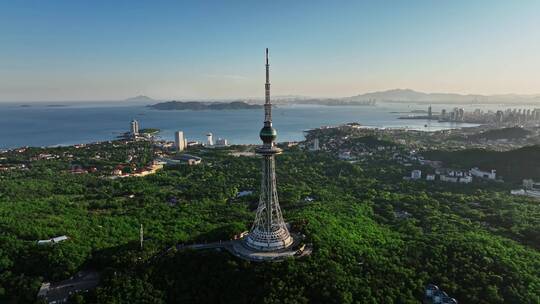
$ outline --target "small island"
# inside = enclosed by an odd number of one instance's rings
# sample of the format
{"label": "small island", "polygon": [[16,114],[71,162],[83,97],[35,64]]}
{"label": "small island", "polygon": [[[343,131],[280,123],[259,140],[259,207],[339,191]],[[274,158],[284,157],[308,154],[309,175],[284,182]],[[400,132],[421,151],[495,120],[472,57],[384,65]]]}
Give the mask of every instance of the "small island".
{"label": "small island", "polygon": [[148,107],[159,110],[234,110],[255,109],[259,109],[263,107],[262,105],[249,104],[245,102],[241,101],[236,101],[227,103],[223,102],[209,102],[187,101],[184,102],[180,101],[170,101],[149,105]]}

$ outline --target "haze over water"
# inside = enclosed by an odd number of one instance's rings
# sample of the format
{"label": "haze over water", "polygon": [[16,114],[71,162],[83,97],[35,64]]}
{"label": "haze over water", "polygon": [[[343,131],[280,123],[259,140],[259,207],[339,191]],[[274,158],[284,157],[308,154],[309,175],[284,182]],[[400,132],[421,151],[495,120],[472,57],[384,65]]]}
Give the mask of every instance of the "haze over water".
{"label": "haze over water", "polygon": [[[111,140],[129,129],[129,124],[132,119],[138,119],[141,128],[161,128],[160,138],[173,140],[174,131],[181,129],[189,140],[204,141],[208,132],[212,132],[215,138],[227,138],[231,144],[259,144],[258,132],[262,125],[263,110],[227,110],[189,111],[160,111],[141,106],[95,105],[74,105],[63,107],[52,107],[41,104],[34,104],[28,108],[13,104],[0,105],[0,148],[4,149],[25,146],[43,146],[66,145]],[[435,121],[417,120],[401,120],[396,118],[402,115],[394,112],[424,109],[428,106],[420,105],[385,104],[374,106],[338,106],[296,105],[280,106],[274,109],[274,125],[278,131],[278,141],[296,141],[304,139],[303,130],[328,125],[334,125],[352,122],[357,122],[368,127],[405,127],[418,130],[433,131],[443,129],[474,126],[470,124],[440,123]],[[443,106],[433,106],[436,110]]]}

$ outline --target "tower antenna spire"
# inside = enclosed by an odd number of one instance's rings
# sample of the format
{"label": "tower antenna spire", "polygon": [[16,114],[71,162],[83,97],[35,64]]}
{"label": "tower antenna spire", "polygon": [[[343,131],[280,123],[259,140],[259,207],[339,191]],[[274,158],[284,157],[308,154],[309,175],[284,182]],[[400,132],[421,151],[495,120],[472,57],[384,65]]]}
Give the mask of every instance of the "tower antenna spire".
{"label": "tower antenna spire", "polygon": [[269,61],[268,48],[266,48],[266,72],[265,93],[265,107],[264,105],[265,112],[265,116],[264,125],[270,127],[272,126],[271,103],[270,96],[270,81],[269,74],[270,76],[269,67]]}

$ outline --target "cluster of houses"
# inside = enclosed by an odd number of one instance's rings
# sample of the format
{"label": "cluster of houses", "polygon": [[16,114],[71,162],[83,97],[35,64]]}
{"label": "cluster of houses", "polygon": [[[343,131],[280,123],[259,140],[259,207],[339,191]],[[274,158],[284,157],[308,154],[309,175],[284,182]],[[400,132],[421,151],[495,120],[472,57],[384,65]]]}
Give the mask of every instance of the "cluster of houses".
{"label": "cluster of houses", "polygon": [[4,171],[21,170],[28,170],[28,167],[24,164],[0,164],[0,171]]}
{"label": "cluster of houses", "polygon": [[163,168],[163,164],[157,162],[153,162],[149,165],[135,170],[131,173],[124,173],[123,170],[124,166],[120,165],[116,166],[112,173],[113,176],[111,178],[137,177],[140,177],[156,173],[159,170]]}
{"label": "cluster of houses", "polygon": [[98,171],[99,170],[95,167],[85,168],[79,165],[72,165],[69,171],[72,174],[81,174],[94,173]]}
{"label": "cluster of houses", "polygon": [[536,199],[540,199],[540,182],[536,182],[531,179],[524,179],[523,182],[523,188],[521,189],[515,190],[511,190],[511,194],[514,195],[519,195],[531,197]]}
{"label": "cluster of houses", "polygon": [[193,165],[197,165],[201,163],[202,159],[200,157],[187,154],[183,154],[172,158],[159,157],[147,166],[135,170],[131,173],[125,173],[123,169],[127,166],[121,165],[116,166],[112,173],[112,178],[125,177],[131,177],[135,176],[140,177],[156,173],[157,171],[161,169],[166,165],[178,165],[182,164]]}
{"label": "cluster of houses", "polygon": [[[496,170],[484,171],[476,167],[474,167],[468,171],[456,170],[440,168],[435,169],[435,173],[425,175],[425,179],[428,181],[432,181],[439,180],[443,182],[458,183],[470,183],[473,181],[473,177],[491,180],[496,180]],[[417,169],[411,171],[411,175],[403,178],[409,180],[417,180],[422,179],[422,171]]]}
{"label": "cluster of houses", "polygon": [[[430,165],[429,162],[432,162],[424,159],[423,156],[419,155],[416,154],[416,151],[412,151],[408,154],[394,153],[392,157],[393,160],[398,162],[400,164],[408,167],[413,165],[411,164],[414,163],[419,163],[423,165]],[[435,161],[434,165],[438,166],[440,162]]]}
{"label": "cluster of houses", "polygon": [[[361,137],[370,136],[380,140],[380,138],[377,133],[374,133],[375,130],[366,131],[360,124],[354,123],[343,124],[345,125],[333,126],[325,126],[315,129],[304,131],[308,133],[307,140],[298,146],[313,152],[324,150],[331,152],[336,155],[339,159],[348,161],[363,160],[368,157],[371,157],[382,152],[394,152],[398,150],[398,146],[390,143],[366,142],[361,141]],[[329,132],[329,134],[318,132],[320,130],[327,130],[334,129],[335,133]]]}
{"label": "cluster of houses", "polygon": [[28,147],[22,147],[12,150],[17,153],[22,153],[26,152],[26,151]]}
{"label": "cluster of houses", "polygon": [[44,160],[49,160],[58,159],[61,157],[58,155],[52,154],[48,154],[42,153],[40,154],[39,154],[30,158],[31,161]]}
{"label": "cluster of houses", "polygon": [[340,150],[337,155],[340,160],[354,160],[361,159],[372,156],[377,153],[377,154],[382,152],[389,151],[395,151],[397,148],[397,146],[384,146],[379,146],[374,147],[362,146],[356,147],[352,150]]}
{"label": "cluster of houses", "polygon": [[157,162],[163,165],[179,165],[183,164],[192,165],[197,165],[201,163],[202,162],[202,158],[200,157],[188,154],[181,154],[183,155],[176,156],[173,158],[164,157],[160,157],[156,159]]}

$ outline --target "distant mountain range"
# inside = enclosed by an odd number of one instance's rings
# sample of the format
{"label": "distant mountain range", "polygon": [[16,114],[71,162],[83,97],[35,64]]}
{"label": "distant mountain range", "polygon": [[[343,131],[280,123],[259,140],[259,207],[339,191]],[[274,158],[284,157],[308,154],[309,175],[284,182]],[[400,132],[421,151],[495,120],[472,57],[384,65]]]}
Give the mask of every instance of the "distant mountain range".
{"label": "distant mountain range", "polygon": [[[448,104],[499,104],[503,103],[530,104],[540,103],[540,94],[523,95],[517,94],[484,95],[474,94],[438,93],[426,93],[408,89],[392,89],[389,90],[373,92],[347,97],[337,98],[311,97],[292,95],[272,96],[273,103],[277,105],[290,104],[312,104],[341,106],[346,105],[374,105],[380,102],[417,103]],[[154,105],[154,108],[164,107],[179,108],[198,108],[191,102],[206,103],[207,108],[213,108],[218,109],[221,103],[233,103],[224,107],[233,108],[247,108],[251,105],[264,103],[264,98],[248,98],[238,100],[216,100],[212,102],[202,100],[188,101],[188,105],[181,102],[177,102],[178,104],[165,103],[158,106]],[[141,95],[124,100],[127,102],[131,102],[153,104],[158,101],[146,96]],[[241,101],[247,104],[239,104],[235,101]],[[216,103],[218,105],[207,106]]]}
{"label": "distant mountain range", "polygon": [[[373,92],[347,97],[336,98],[314,97],[298,96],[294,95],[288,96],[273,96],[272,101],[276,104],[308,104],[331,105],[373,105],[380,102],[419,103],[446,104],[496,104],[505,103],[528,104],[540,103],[540,94],[523,95],[517,94],[484,95],[474,94],[438,93],[426,93],[408,89],[392,89],[389,90]],[[246,101],[253,103],[262,103],[265,101],[261,98],[253,98]]]}
{"label": "distant mountain range", "polygon": [[348,97],[342,98],[342,100],[351,101],[365,101],[374,100],[377,102],[408,102],[431,103],[536,103],[540,102],[540,95],[521,95],[515,94],[493,95],[480,95],[468,94],[466,95],[450,93],[428,93],[420,92],[409,89],[394,89],[390,90],[369,93]]}

